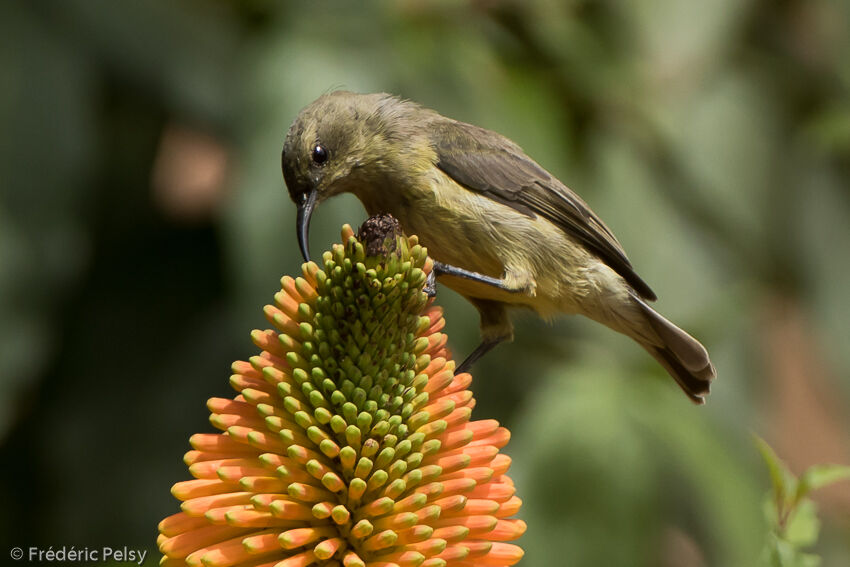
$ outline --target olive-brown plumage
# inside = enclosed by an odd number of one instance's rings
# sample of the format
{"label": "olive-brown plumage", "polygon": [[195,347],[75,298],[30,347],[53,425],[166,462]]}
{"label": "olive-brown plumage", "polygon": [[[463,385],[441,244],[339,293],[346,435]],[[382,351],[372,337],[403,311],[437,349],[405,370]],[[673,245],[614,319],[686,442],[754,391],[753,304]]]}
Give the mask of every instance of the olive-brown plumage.
{"label": "olive-brown plumage", "polygon": [[514,337],[507,311],[512,307],[526,307],[547,318],[559,313],[582,314],[633,338],[662,364],[694,402],[702,403],[716,374],[705,349],[700,343],[657,313],[647,303],[657,297],[635,271],[616,237],[582,199],[530,158],[512,141],[494,132],[442,116],[436,112],[386,94],[357,94],[340,91],[324,95],[302,110],[288,132],[282,154],[283,174],[292,199],[298,206],[298,235],[303,254],[308,259],[307,238],[310,214],[317,203],[345,191],[357,196],[370,214],[388,212],[397,218],[406,232],[417,235],[439,265],[440,281],[462,294],[479,309],[483,342],[462,366],[468,365],[499,342]]}

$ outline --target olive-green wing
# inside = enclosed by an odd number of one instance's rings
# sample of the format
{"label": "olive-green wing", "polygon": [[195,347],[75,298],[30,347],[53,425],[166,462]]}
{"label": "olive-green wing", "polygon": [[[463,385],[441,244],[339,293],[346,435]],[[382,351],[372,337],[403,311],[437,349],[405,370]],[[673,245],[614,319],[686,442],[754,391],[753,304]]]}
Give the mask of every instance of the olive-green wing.
{"label": "olive-green wing", "polygon": [[429,128],[430,139],[437,154],[437,166],[459,184],[532,217],[540,215],[552,222],[585,245],[624,279],[645,299],[655,300],[656,296],[646,283],[636,274],[623,249],[613,234],[579,197],[525,154],[517,145],[497,133],[473,125],[447,120],[433,123]]}

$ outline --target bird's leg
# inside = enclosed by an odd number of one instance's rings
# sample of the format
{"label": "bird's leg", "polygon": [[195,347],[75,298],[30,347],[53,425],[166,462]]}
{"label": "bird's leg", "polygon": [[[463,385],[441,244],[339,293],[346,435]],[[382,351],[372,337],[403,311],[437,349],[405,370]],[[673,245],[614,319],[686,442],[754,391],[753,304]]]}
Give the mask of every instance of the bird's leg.
{"label": "bird's leg", "polygon": [[483,340],[466,358],[455,370],[455,374],[466,372],[470,369],[472,365],[496,346],[506,339],[501,338],[497,338],[495,339]]}
{"label": "bird's leg", "polygon": [[470,280],[492,286],[507,292],[516,293],[525,293],[532,296],[535,295],[536,284],[529,276],[521,277],[518,273],[508,272],[503,279],[496,278],[440,262],[434,260],[434,266],[425,287],[426,293],[436,293],[435,285],[432,286],[435,277],[441,275],[448,275]]}
{"label": "bird's leg", "polygon": [[473,364],[501,342],[513,340],[513,327],[508,316],[505,304],[495,301],[467,298],[478,309],[481,319],[481,329],[482,341],[466,358],[456,369],[455,374],[468,371]]}

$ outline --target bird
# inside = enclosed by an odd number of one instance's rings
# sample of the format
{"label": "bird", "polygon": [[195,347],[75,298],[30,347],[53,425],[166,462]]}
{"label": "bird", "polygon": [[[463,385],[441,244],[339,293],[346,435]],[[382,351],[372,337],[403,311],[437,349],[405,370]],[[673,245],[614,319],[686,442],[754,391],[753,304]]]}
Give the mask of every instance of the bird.
{"label": "bird", "polygon": [[284,181],[296,208],[296,233],[304,259],[309,262],[308,236],[311,215],[319,203],[344,192],[357,196],[369,214],[390,213],[408,234],[416,234],[434,261],[434,276],[469,301],[480,313],[481,342],[456,370],[463,372],[494,347],[515,337],[510,311],[527,308],[548,321],[558,314],[583,315],[633,339],[661,364],[693,403],[703,404],[717,373],[704,346],[648,305],[658,297],[636,272],[615,235],[580,197],[505,136],[481,127],[449,118],[416,103],[387,93],[362,94],[339,90],[322,95],[299,112],[284,138],[281,160]]}

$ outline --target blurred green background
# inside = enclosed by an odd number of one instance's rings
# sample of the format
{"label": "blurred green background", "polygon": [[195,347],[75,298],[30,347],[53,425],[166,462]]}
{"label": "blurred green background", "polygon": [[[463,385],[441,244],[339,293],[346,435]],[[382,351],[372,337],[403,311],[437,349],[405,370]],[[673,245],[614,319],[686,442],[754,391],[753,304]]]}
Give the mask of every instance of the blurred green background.
{"label": "blurred green background", "polygon": [[[850,462],[850,3],[843,0],[656,0],[647,2],[520,0],[339,2],[34,0],[0,3],[0,535],[4,555],[12,545],[136,546],[155,550],[156,522],[179,509],[169,486],[189,476],[181,459],[192,433],[209,430],[205,399],[229,395],[229,362],[255,354],[248,331],[267,327],[260,308],[273,297],[280,275],[300,271],[293,214],[278,167],[283,137],[299,109],[327,90],[388,91],[507,135],[584,197],[617,234],[639,272],[659,294],[659,310],[701,339],[712,354],[719,376],[707,407],[693,407],[660,368],[634,343],[584,319],[562,318],[551,325],[519,315],[515,343],[502,346],[475,367],[476,416],[501,420],[515,433],[508,450],[529,530],[522,541],[528,566],[749,566],[763,544],[762,499],[770,484],[750,437],[751,430],[765,437],[796,472],[815,462]],[[828,566],[850,565],[850,489],[847,482],[819,494],[824,531],[816,550]],[[340,197],[318,209],[311,237],[314,252],[335,243],[341,223],[359,224],[366,215],[353,197]],[[451,346],[460,358],[477,343],[477,314],[443,287]]]}

